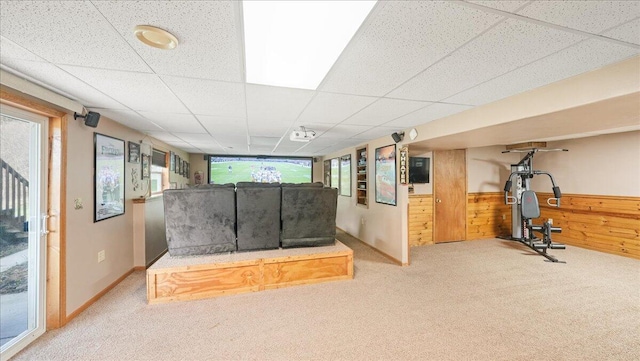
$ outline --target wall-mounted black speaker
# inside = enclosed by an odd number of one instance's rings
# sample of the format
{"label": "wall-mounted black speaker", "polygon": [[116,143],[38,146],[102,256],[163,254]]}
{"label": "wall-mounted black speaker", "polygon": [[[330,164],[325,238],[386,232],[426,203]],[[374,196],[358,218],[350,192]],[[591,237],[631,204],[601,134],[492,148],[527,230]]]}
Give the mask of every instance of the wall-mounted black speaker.
{"label": "wall-mounted black speaker", "polygon": [[317,157],[313,157],[313,162],[316,163],[318,162],[318,158]]}
{"label": "wall-mounted black speaker", "polygon": [[404,136],[404,132],[395,132],[391,135],[396,144],[403,140]]}
{"label": "wall-mounted black speaker", "polygon": [[85,125],[91,127],[96,128],[98,125],[100,117],[100,114],[96,112],[89,111],[86,115],[82,115],[75,113],[74,114],[74,119],[83,118],[84,118],[85,122]]}

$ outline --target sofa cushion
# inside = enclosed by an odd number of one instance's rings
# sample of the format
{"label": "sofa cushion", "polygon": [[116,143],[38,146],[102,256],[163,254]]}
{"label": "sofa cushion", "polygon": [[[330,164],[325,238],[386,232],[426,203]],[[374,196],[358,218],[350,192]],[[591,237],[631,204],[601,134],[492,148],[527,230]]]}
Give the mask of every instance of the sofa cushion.
{"label": "sofa cushion", "polygon": [[317,187],[290,187],[282,186],[281,220],[282,224],[281,239],[282,248],[331,245],[335,243],[336,225],[337,189]]}
{"label": "sofa cushion", "polygon": [[167,241],[169,252],[172,256],[196,255],[229,252],[236,250],[236,209],[234,184],[210,187],[175,190],[164,190],[165,221]]}
{"label": "sofa cushion", "polygon": [[278,183],[255,183],[243,182],[237,184],[236,196],[237,200],[237,243],[239,251],[267,249],[274,249],[279,247],[280,235],[280,217],[281,189]]}

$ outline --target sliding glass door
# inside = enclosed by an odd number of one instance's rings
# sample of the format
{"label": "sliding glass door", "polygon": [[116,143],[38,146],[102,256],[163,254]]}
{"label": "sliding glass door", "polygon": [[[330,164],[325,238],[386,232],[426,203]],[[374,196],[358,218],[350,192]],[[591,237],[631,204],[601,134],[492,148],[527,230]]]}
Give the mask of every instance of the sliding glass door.
{"label": "sliding glass door", "polygon": [[39,336],[45,331],[45,301],[44,297],[46,236],[46,180],[48,159],[47,146],[47,130],[48,118],[1,104],[0,109],[0,359],[6,360]]}

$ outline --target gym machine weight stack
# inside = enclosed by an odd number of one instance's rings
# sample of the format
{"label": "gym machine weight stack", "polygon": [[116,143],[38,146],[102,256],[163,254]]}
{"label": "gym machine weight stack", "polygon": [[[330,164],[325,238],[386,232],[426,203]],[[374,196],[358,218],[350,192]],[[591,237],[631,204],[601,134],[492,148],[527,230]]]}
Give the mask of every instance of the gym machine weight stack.
{"label": "gym machine weight stack", "polygon": [[[504,187],[504,196],[505,204],[512,206],[512,232],[511,239],[522,243],[550,261],[563,263],[553,256],[547,253],[547,249],[565,249],[565,245],[552,242],[551,233],[560,233],[562,228],[554,227],[548,220],[542,225],[532,225],[532,218],[540,218],[540,210],[536,194],[530,187],[530,180],[537,175],[547,175],[551,180],[554,197],[547,199],[547,205],[555,207],[560,207],[561,192],[552,175],[546,171],[534,170],[533,165],[533,155],[538,152],[561,151],[569,151],[565,149],[544,149],[532,148],[528,150],[508,150],[501,153],[527,153],[517,164],[511,165],[511,173]],[[535,236],[534,232],[541,233],[544,238],[540,239]],[[515,178],[515,187],[511,187]]]}

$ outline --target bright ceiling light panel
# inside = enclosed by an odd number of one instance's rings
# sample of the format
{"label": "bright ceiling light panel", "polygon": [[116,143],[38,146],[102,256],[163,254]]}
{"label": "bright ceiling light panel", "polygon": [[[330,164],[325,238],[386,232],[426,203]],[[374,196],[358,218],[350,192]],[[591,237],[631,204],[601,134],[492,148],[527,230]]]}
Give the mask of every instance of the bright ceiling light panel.
{"label": "bright ceiling light panel", "polygon": [[315,90],[321,82],[376,3],[376,1],[243,1],[246,68],[247,82],[259,84]]}

